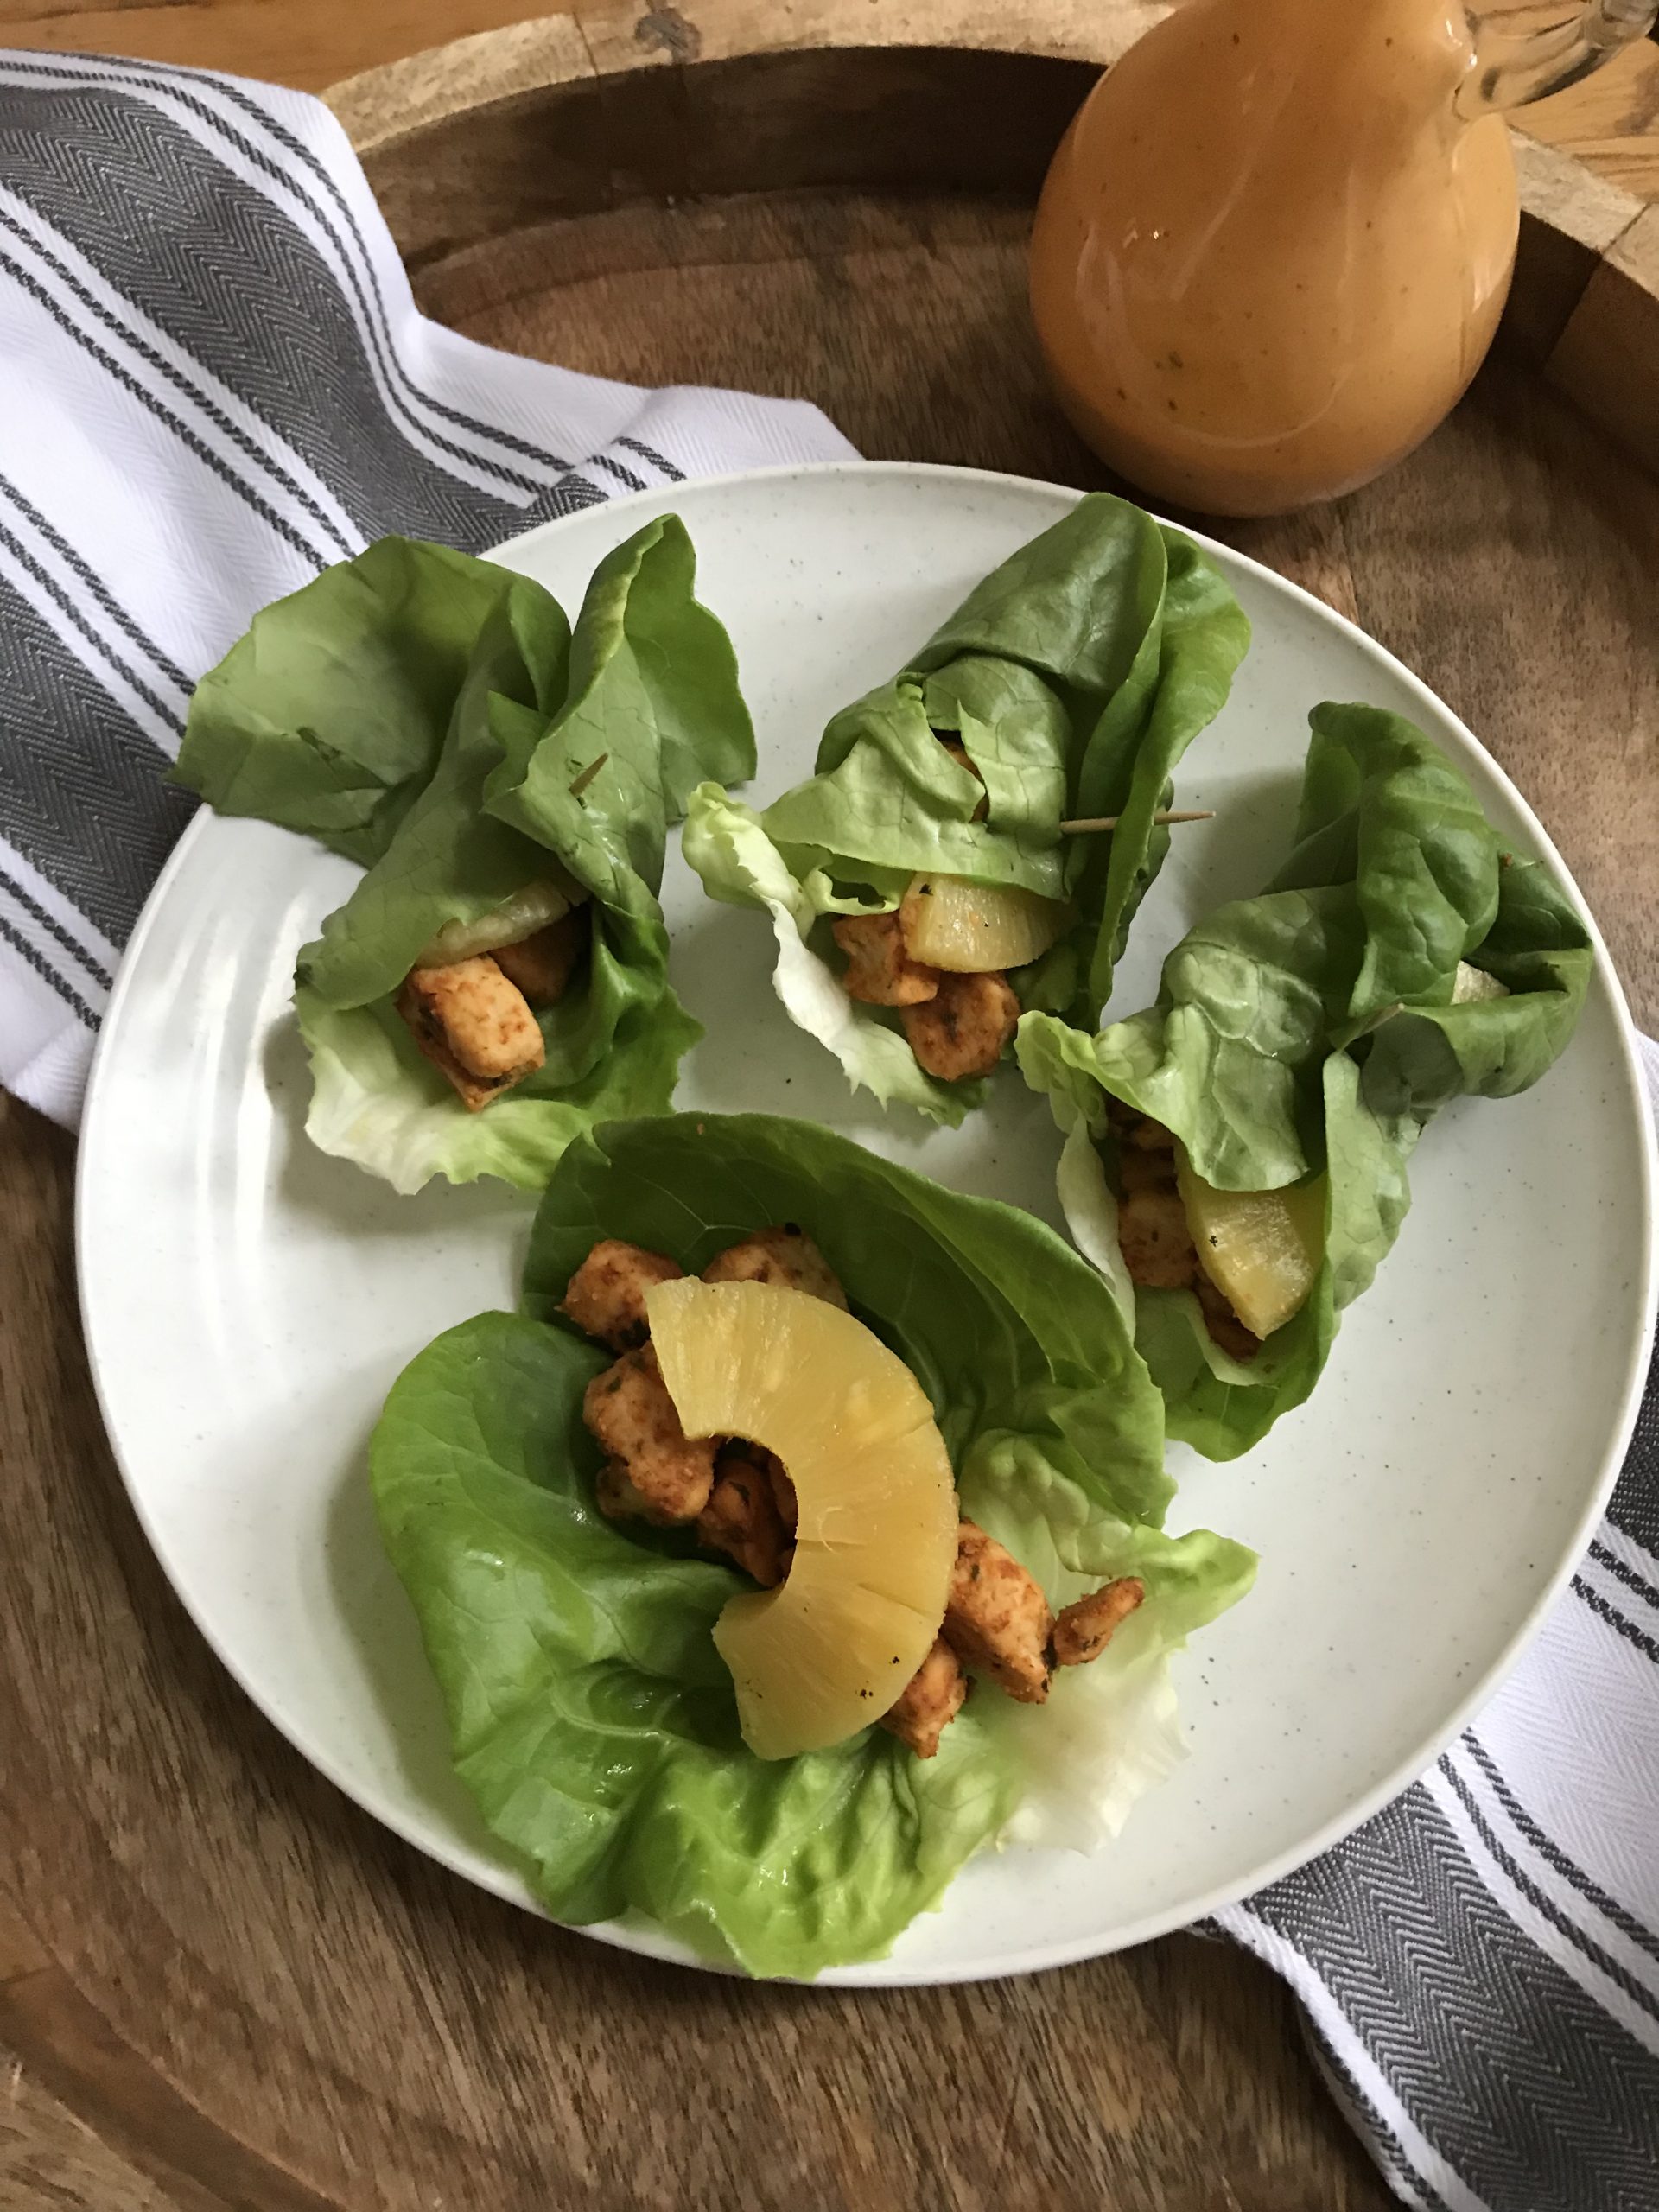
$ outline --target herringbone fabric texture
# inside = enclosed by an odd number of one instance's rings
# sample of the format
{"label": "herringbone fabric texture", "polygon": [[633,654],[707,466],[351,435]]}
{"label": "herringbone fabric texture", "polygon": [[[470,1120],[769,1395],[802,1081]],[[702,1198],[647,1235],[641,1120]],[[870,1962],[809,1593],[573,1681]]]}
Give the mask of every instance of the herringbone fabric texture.
{"label": "herringbone fabric texture", "polygon": [[[154,64],[0,54],[0,1083],[67,1123],[75,1120],[91,1047],[122,946],[188,808],[160,779],[178,743],[191,688],[264,603],[386,531],[431,537],[474,550],[615,492],[770,462],[847,457],[852,450],[814,409],[719,392],[645,392],[486,352],[423,321],[352,152],[326,110],[301,96]],[[1659,2212],[1659,1384],[1654,1385],[1608,1520],[1538,1642],[1498,1697],[1422,1781],[1332,1853],[1221,1917],[1221,1926],[1282,1972],[1302,1999],[1315,2056],[1402,2199],[1455,2212]]]}

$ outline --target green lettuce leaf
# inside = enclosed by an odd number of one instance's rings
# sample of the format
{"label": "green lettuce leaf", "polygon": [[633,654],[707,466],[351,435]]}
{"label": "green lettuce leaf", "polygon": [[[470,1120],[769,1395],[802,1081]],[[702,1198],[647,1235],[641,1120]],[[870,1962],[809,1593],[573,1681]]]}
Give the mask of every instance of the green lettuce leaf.
{"label": "green lettuce leaf", "polygon": [[[830,1045],[853,1082],[946,1121],[977,1102],[921,1075],[910,1085],[898,1080],[896,1057],[912,1058],[899,1028],[878,1009],[830,1001],[788,956],[785,931],[813,935],[823,974],[839,972],[822,918],[826,912],[890,911],[916,871],[938,871],[1071,902],[1077,919],[1065,938],[1015,980],[1024,1001],[1092,1024],[1104,1001],[1135,912],[1167,850],[1167,830],[1154,825],[1185,747],[1220,709],[1249,642],[1249,626],[1226,584],[1197,547],[1124,501],[1095,493],[988,576],[902,672],[831,719],[820,744],[814,777],[738,827],[718,791],[692,797],[686,854],[715,898],[767,907],[779,941],[779,993],[797,1021]],[[1121,818],[1111,836],[1061,837],[1062,819],[1107,812]],[[971,775],[936,741],[938,731],[955,734],[979,773]],[[791,899],[779,887],[785,877],[806,895]],[[895,1039],[861,1046],[861,1030]]]}
{"label": "green lettuce leaf", "polygon": [[1314,710],[1294,849],[1273,890],[1353,884],[1364,930],[1364,957],[1351,988],[1349,1013],[1354,1035],[1380,1014],[1401,1003],[1450,1001],[1458,964],[1488,936],[1498,904],[1499,846],[1465,779],[1437,747],[1402,717],[1369,706],[1326,703]]}
{"label": "green lettuce leaf", "polygon": [[[437,1340],[395,1385],[371,1449],[374,1493],[390,1554],[412,1599],[449,1714],[461,1777],[551,1912],[569,1922],[643,1915],[703,1954],[759,1974],[809,1977],[834,1964],[882,1954],[978,1847],[1007,1828],[1031,1840],[1093,1843],[1179,1752],[1165,1666],[1169,1651],[1249,1587],[1251,1555],[1211,1535],[1165,1536],[1160,1408],[1116,1306],[1092,1271],[1053,1234],[1015,1210],[951,1193],[811,1125],[760,1116],[680,1116],[590,1130],[566,1152],[543,1198],[531,1244],[523,1316],[486,1315]],[[564,1325],[556,1308],[569,1274],[601,1235],[644,1242],[694,1270],[748,1230],[787,1218],[809,1228],[842,1276],[855,1311],[910,1363],[933,1400],[969,1510],[1027,1560],[1059,1601],[1119,1572],[1143,1574],[1148,1598],[1098,1664],[1063,1676],[1034,1728],[982,1686],[925,1763],[876,1728],[826,1752],[762,1763],[741,1744],[731,1688],[709,1631],[742,1578],[658,1537],[605,1522],[590,1502],[599,1456],[580,1419],[582,1389],[607,1358]]]}
{"label": "green lettuce leaf", "polygon": [[1365,1093],[1382,1112],[1410,1112],[1422,1120],[1461,1095],[1507,1097],[1531,1087],[1559,1057],[1576,1027],[1594,963],[1589,935],[1582,921],[1542,865],[1510,857],[1500,872],[1497,916],[1471,963],[1503,983],[1509,995],[1458,1005],[1399,1008],[1371,1035],[1365,1063]]}
{"label": "green lettuce leaf", "polygon": [[[1027,1081],[1046,1092],[1067,1141],[1061,1170],[1061,1199],[1078,1246],[1106,1273],[1166,1402],[1169,1432],[1216,1459],[1236,1457],[1309,1394],[1328,1356],[1340,1312],[1370,1283],[1409,1205],[1407,1165],[1425,1122],[1454,1096],[1511,1095],[1537,1080],[1564,1049],[1581,1008],[1592,957],[1586,928],[1541,867],[1503,855],[1463,776],[1427,739],[1398,717],[1364,707],[1327,705],[1315,710],[1294,852],[1266,893],[1217,909],[1166,959],[1155,1005],[1091,1037],[1039,1013],[1023,1017],[1015,1049]],[[1241,1191],[1279,1189],[1328,1171],[1325,1262],[1308,1303],[1246,1363],[1229,1357],[1211,1339],[1195,1296],[1132,1287],[1118,1247],[1109,1097],[1172,1128],[1198,1173],[1217,1187]],[[1510,995],[1452,1003],[1465,961],[1496,976]]]}
{"label": "green lettuce leaf", "polygon": [[1395,1239],[1410,1202],[1408,1166],[1421,1126],[1409,1113],[1389,1117],[1376,1113],[1363,1096],[1360,1069],[1348,1052],[1332,1053],[1321,1068],[1322,1128],[1327,1171],[1325,1244],[1321,1266],[1306,1303],[1247,1363],[1232,1359],[1212,1341],[1194,1294],[1136,1288],[1135,1341],[1166,1401],[1169,1433],[1216,1460],[1233,1459],[1258,1442],[1282,1414],[1305,1402],[1325,1369],[1341,1312],[1367,1287]]}
{"label": "green lettuce leaf", "polygon": [[772,920],[777,950],[772,988],[795,1024],[823,1043],[837,1058],[855,1089],[865,1088],[883,1104],[907,1104],[944,1125],[957,1127],[983,1095],[984,1082],[941,1083],[921,1068],[894,1016],[854,1002],[841,985],[823,919],[833,913],[868,912],[860,901],[838,896],[828,874],[817,868],[796,877],[755,813],[712,783],[694,791],[683,833],[683,853],[712,898],[728,904],[763,906]]}
{"label": "green lettuce leaf", "polygon": [[257,817],[298,831],[366,866],[379,856],[433,772],[484,624],[510,600],[517,602],[522,626],[540,625],[551,652],[569,634],[561,609],[537,584],[449,549],[392,536],[257,613],[247,632],[196,686],[173,779],[226,815]]}
{"label": "green lettuce leaf", "polygon": [[[671,516],[654,520],[607,557],[594,574],[573,632],[551,596],[533,582],[437,547],[388,539],[266,611],[197,693],[181,772],[217,805],[306,830],[368,865],[361,880],[298,959],[296,1004],[314,1067],[311,1138],[410,1192],[436,1173],[459,1182],[485,1173],[539,1190],[569,1140],[596,1119],[666,1110],[682,1054],[701,1033],[668,988],[668,943],[658,901],[668,819],[701,779],[753,772],[753,736],[726,632],[694,597],[695,559],[682,524]],[[414,1048],[391,1001],[424,947],[447,923],[474,921],[550,872],[549,855],[589,897],[593,950],[562,1003],[540,1015],[546,1064],[479,1115],[468,1114],[442,1077]]]}

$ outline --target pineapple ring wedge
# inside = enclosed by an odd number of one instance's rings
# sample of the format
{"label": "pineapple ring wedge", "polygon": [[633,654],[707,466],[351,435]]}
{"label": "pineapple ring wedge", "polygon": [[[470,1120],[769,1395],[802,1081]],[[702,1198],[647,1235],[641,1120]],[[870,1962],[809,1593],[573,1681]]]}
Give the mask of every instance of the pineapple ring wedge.
{"label": "pineapple ring wedge", "polygon": [[985,885],[950,874],[920,873],[913,877],[899,907],[900,931],[910,959],[946,972],[973,973],[1001,972],[1026,966],[1046,953],[1066,931],[1076,918],[1070,906],[1017,887]]}
{"label": "pineapple ring wedge", "polygon": [[836,1745],[880,1717],[903,1692],[938,1634],[957,1548],[957,1512],[951,1466],[928,1398],[906,1364],[852,1315],[800,1292],[753,1282],[707,1284],[688,1278],[652,1287],[645,1296],[650,1330],[663,1376],[688,1437],[742,1436],[778,1454],[795,1485],[798,1517],[793,1563],[779,1588],[733,1598],[721,1612],[713,1637],[735,1685],[742,1736],[759,1758],[777,1759]]}

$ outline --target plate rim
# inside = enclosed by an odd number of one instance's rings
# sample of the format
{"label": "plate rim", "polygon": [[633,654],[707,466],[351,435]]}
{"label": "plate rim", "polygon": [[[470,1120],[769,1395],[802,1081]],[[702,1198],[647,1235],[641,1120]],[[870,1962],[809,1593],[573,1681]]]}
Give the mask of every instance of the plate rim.
{"label": "plate rim", "polygon": [[[1587,901],[1529,802],[1472,730],[1414,671],[1346,615],[1265,563],[1147,507],[1154,519],[1340,631],[1453,727],[1516,812],[1586,923],[1618,1039],[1618,1107],[1630,1111],[1637,1131],[1643,1243],[1624,1389],[1611,1442],[1565,1550],[1499,1652],[1460,1694],[1450,1716],[1378,1783],[1306,1840],[1281,1852],[1242,1879],[1219,1883],[1196,1901],[1146,1914],[1103,1942],[1095,1937],[1039,1944],[988,1965],[942,1963],[909,1971],[883,1958],[830,1969],[803,1987],[918,1987],[998,1980],[1073,1965],[1176,1933],[1278,1882],[1340,1844],[1423,1775],[1510,1674],[1541,1628],[1605,1514],[1640,1412],[1659,1299],[1659,1225],[1654,1218],[1659,1150],[1638,1037],[1622,982]],[[124,1487],[141,1529],[173,1592],[219,1663],[311,1768],[400,1840],[473,1885],[577,1935],[653,1960],[747,1980],[740,1969],[698,1957],[648,1923],[627,1918],[585,1925],[559,1922],[542,1906],[506,1858],[485,1871],[412,1822],[307,1736],[232,1658],[173,1567],[113,1421],[94,1322],[87,1251],[92,1233],[90,1158],[102,1138],[109,1068],[146,944],[175,880],[218,818],[205,803],[187,826],[151,887],[122,955],[92,1056],[77,1147],[73,1230],[79,1319],[99,1414]],[[604,511],[620,516],[742,486],[812,478],[909,477],[1038,493],[1073,506],[1087,494],[1047,480],[956,464],[844,459],[728,472],[592,503],[501,540],[480,557],[499,563]]]}

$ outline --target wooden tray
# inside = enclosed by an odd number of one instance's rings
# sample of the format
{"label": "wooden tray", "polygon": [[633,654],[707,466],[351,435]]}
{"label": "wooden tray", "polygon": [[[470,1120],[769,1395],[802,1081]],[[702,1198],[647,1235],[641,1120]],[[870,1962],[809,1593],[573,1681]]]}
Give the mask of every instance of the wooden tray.
{"label": "wooden tray", "polygon": [[[79,1338],[71,1266],[69,1141],[0,1100],[0,1455],[6,1498],[0,1680],[0,2039],[16,2063],[0,2110],[0,2206],[545,2212],[577,2208],[1084,2208],[1330,2212],[1392,2202],[1307,2067],[1278,1985],[1228,1948],[1188,1937],[1020,1984],[868,1995],[755,1988],[661,1968],[552,1929],[460,1884],[385,1834],[313,1774],[238,1694],[182,1616],[135,1525],[102,1437]],[[588,9],[378,70],[334,93],[431,313],[480,340],[640,382],[723,381],[817,399],[868,454],[974,462],[1090,485],[1103,480],[1043,392],[1023,309],[1023,240],[1034,187],[1096,63],[1161,10],[1122,0],[995,9],[972,0],[707,0],[696,11]],[[1529,144],[1527,244],[1503,353],[1431,446],[1381,485],[1315,516],[1222,532],[1354,615],[1441,690],[1516,773],[1580,876],[1649,1026],[1659,1016],[1659,938],[1648,882],[1659,836],[1659,487],[1632,455],[1659,459],[1659,215],[1632,187],[1659,170],[1615,143],[1600,169]]]}

